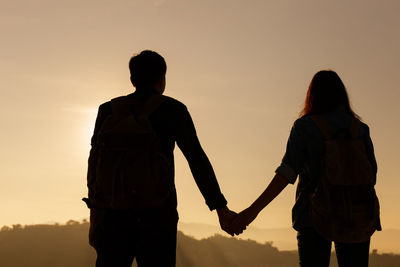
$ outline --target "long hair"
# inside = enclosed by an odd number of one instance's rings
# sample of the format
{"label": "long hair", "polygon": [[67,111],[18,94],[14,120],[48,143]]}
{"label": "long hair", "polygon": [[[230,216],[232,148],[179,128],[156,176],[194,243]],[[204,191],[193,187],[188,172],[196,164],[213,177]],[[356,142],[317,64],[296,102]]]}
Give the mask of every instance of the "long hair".
{"label": "long hair", "polygon": [[308,89],[307,95],[305,100],[304,107],[301,112],[300,116],[320,114],[326,113],[331,111],[341,106],[345,109],[345,112],[354,117],[359,118],[359,116],[352,110],[346,89],[342,81],[335,71],[329,70],[323,70],[316,73],[312,79]]}

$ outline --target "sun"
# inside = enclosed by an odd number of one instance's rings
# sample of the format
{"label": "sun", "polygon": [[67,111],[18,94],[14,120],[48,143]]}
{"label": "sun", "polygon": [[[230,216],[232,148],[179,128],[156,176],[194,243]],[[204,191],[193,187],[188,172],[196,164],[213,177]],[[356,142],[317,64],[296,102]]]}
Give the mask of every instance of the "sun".
{"label": "sun", "polygon": [[83,152],[85,156],[87,156],[90,149],[90,144],[92,135],[93,135],[97,113],[97,108],[83,108],[85,109],[81,109],[81,112],[82,120],[79,132],[80,146],[82,149],[82,154]]}

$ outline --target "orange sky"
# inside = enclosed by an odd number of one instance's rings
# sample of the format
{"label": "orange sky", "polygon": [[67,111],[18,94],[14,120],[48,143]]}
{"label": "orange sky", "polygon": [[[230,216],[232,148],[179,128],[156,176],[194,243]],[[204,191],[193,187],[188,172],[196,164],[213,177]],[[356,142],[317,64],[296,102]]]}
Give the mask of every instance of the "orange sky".
{"label": "orange sky", "polygon": [[[214,167],[222,189],[232,209],[241,210],[253,201],[269,182],[283,155],[291,125],[298,115],[310,80],[317,70],[329,68],[338,72],[348,89],[354,109],[370,126],[379,168],[377,190],[381,201],[383,228],[400,228],[398,211],[400,182],[396,170],[400,148],[399,99],[400,70],[399,1],[330,1],[324,0],[284,1],[191,1],[183,0],[97,1],[1,0],[0,8],[1,47],[0,51],[1,95],[0,115],[2,127],[0,134],[0,225],[40,223],[88,217],[88,211],[80,200],[86,193],[86,164],[97,105],[114,97],[131,92],[127,63],[131,55],[144,49],[154,49],[164,56],[168,65],[166,94],[179,99],[187,105],[192,115],[202,144]],[[178,149],[176,153],[176,180],[181,221],[217,224],[216,214],[209,212],[191,176],[187,165]],[[295,187],[291,186],[260,214],[254,224],[259,227],[290,227]]]}

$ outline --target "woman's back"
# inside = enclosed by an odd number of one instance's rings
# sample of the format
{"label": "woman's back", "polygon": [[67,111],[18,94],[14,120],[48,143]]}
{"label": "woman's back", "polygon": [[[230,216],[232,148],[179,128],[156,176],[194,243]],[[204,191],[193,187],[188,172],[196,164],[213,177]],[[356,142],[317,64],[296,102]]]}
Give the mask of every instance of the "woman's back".
{"label": "woman's back", "polygon": [[[370,236],[376,229],[380,230],[379,211],[375,213],[374,225],[368,235],[353,242],[338,241],[323,235],[316,226],[315,214],[325,219],[324,224],[332,226],[340,216],[334,217],[329,211],[333,208],[342,207],[343,213],[339,209],[335,210],[336,214],[345,215],[351,219],[335,228],[346,231],[343,236],[347,234],[351,235],[352,226],[348,227],[353,217],[361,217],[351,209],[356,206],[349,202],[347,196],[355,190],[357,194],[368,196],[370,192],[375,192],[373,187],[376,181],[377,164],[375,159],[373,146],[367,125],[358,121],[359,117],[352,111],[344,84],[336,73],[330,70],[317,72],[311,81],[300,118],[296,120],[291,130],[284,157],[273,178],[262,194],[246,209],[242,211],[232,223],[232,228],[236,231],[250,224],[265,207],[290,183],[294,184],[299,176],[299,181],[296,193],[296,201],[292,211],[293,226],[298,232],[297,238],[300,266],[316,266],[325,267],[329,266],[332,242],[334,240],[339,266],[368,266]],[[346,159],[344,166],[350,167],[355,163],[355,168],[343,169],[352,171],[364,169],[356,162],[363,162],[352,159],[349,155],[361,155],[370,172],[365,187],[358,190],[358,181],[353,183],[351,175],[344,175],[342,181],[334,186],[330,186],[332,179],[324,180],[328,175],[327,168],[323,165],[329,161],[325,153],[335,146],[335,141],[341,144],[337,146],[344,154],[335,158],[337,162]],[[367,214],[374,204],[363,205],[361,200],[357,209],[361,207],[362,213]],[[353,140],[362,152],[346,147],[345,143],[352,144]],[[332,195],[336,200],[342,198],[341,203],[333,207]],[[340,138],[337,140],[326,139],[326,129],[329,129],[329,137]],[[355,121],[358,125],[356,131],[353,126]],[[336,191],[329,196],[329,189]],[[323,209],[316,209],[315,204],[319,205]],[[325,126],[319,128],[321,120]],[[369,219],[362,214],[361,218]],[[318,193],[321,198],[315,198]],[[339,151],[333,151],[334,155]],[[342,164],[334,161],[334,164]],[[350,188],[344,188],[349,184]],[[345,154],[348,148],[349,153]]]}
{"label": "woman's back", "polygon": [[[281,174],[288,178],[289,182],[294,184],[299,176],[299,181],[296,193],[296,202],[292,211],[293,227],[297,230],[311,226],[309,216],[309,204],[310,206],[309,195],[314,191],[321,173],[321,163],[325,150],[324,136],[321,131],[312,119],[310,115],[306,115],[296,120],[292,128],[287,144],[286,152],[282,160],[281,165],[277,168],[276,172]],[[322,115],[331,129],[333,135],[339,135],[347,130],[353,117],[345,112],[343,108],[340,107],[330,112]],[[362,122],[359,132],[358,138],[363,141],[368,159],[371,165],[375,177],[377,169],[372,142],[369,135],[369,129],[367,125]]]}

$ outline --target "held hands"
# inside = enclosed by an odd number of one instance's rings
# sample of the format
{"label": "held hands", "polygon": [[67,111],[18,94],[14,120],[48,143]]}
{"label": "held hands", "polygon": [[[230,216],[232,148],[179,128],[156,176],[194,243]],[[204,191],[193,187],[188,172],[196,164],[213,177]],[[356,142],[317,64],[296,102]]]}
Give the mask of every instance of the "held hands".
{"label": "held hands", "polygon": [[222,208],[217,210],[217,211],[221,228],[223,230],[232,236],[241,234],[252,221],[257,217],[258,213],[254,208],[250,207],[244,210],[238,214],[235,212],[230,210],[226,207]]}
{"label": "held hands", "polygon": [[243,232],[246,228],[247,227],[242,228],[238,227],[235,232],[231,227],[231,224],[234,219],[237,215],[237,213],[233,211],[232,211],[227,207],[225,205],[225,207],[217,209],[217,211],[219,219],[221,229],[225,231],[227,233],[232,236],[234,236],[235,233],[237,235]]}
{"label": "held hands", "polygon": [[229,210],[227,207],[223,208],[225,211],[218,212],[220,220],[221,228],[233,236],[233,234],[238,234],[242,233],[251,222],[257,217],[258,213],[270,203],[289,183],[288,179],[284,176],[277,173],[264,191],[253,203],[250,207],[244,210],[235,216],[235,213]]}
{"label": "held hands", "polygon": [[257,217],[258,213],[257,209],[256,211],[251,205],[250,207],[240,212],[232,221],[230,227],[234,233],[238,232],[242,229],[243,229],[241,232]]}

